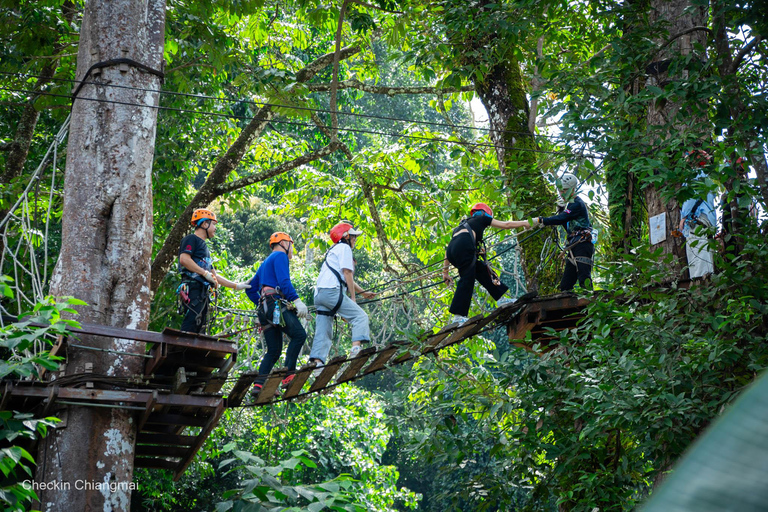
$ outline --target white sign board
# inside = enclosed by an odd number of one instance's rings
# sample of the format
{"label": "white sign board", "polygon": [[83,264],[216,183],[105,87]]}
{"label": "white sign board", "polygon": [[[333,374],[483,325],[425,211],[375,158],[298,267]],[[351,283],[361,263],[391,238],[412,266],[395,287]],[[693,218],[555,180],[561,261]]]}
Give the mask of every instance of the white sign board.
{"label": "white sign board", "polygon": [[651,245],[658,244],[666,240],[666,213],[662,213],[650,218],[650,241]]}

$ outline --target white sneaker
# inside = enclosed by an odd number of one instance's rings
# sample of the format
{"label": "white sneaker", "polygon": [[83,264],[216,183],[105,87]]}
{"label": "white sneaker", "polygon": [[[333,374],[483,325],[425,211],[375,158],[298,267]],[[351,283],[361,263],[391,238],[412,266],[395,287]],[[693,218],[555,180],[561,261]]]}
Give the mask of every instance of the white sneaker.
{"label": "white sneaker", "polygon": [[348,359],[354,358],[354,357],[358,355],[362,348],[361,345],[353,345],[351,349],[347,358]]}
{"label": "white sneaker", "polygon": [[453,320],[454,323],[458,323],[457,327],[461,325],[467,321],[469,317],[458,315],[454,315]]}
{"label": "white sneaker", "polygon": [[497,302],[497,307],[500,307],[507,304],[511,304],[516,302],[518,300],[515,298],[501,297]]}
{"label": "white sneaker", "polygon": [[324,366],[324,364],[319,360],[315,360],[316,364],[315,368],[312,372],[312,377],[317,378],[321,373]]}

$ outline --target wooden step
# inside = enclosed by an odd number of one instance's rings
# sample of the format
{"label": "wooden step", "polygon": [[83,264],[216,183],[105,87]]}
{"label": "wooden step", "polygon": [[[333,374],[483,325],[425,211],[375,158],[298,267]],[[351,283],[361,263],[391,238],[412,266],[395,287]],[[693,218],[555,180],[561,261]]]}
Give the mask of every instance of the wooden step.
{"label": "wooden step", "polygon": [[252,386],[254,381],[258,375],[258,371],[249,371],[241,374],[229,394],[227,398],[228,407],[236,407],[241,404]]}
{"label": "wooden step", "polygon": [[298,395],[306,382],[311,376],[316,366],[315,362],[301,367],[296,373],[291,383],[282,396],[283,399],[289,399]]}
{"label": "wooden step", "polygon": [[322,372],[315,380],[309,390],[310,393],[315,392],[326,387],[338,370],[346,360],[346,356],[337,356],[329,361],[323,368]]}
{"label": "wooden step", "polygon": [[385,367],[385,366],[396,353],[408,343],[401,341],[399,342],[395,342],[385,347],[377,353],[371,364],[367,367],[363,373],[365,375],[375,372]]}
{"label": "wooden step", "polygon": [[376,347],[369,347],[369,348],[361,350],[358,355],[351,359],[349,364],[347,367],[337,379],[335,384],[340,384],[351,380],[356,376],[372,355],[376,353]]}

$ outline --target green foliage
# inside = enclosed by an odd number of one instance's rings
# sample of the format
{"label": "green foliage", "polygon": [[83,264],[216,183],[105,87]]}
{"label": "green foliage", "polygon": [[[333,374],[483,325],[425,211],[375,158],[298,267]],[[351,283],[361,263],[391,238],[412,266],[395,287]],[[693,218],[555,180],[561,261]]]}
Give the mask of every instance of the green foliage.
{"label": "green foliage", "polygon": [[250,477],[242,481],[242,488],[230,491],[224,494],[225,501],[218,504],[216,508],[217,512],[252,510],[259,512],[278,511],[299,511],[303,510],[314,511],[327,510],[361,512],[368,510],[361,504],[355,503],[354,480],[350,475],[341,475],[329,481],[309,486],[303,485],[285,485],[280,480],[291,479],[287,475],[295,471],[300,472],[304,467],[313,468],[318,466],[308,458],[306,451],[298,450],[291,453],[292,457],[274,466],[266,466],[263,460],[247,452],[236,450],[230,445],[224,449],[225,453],[231,451],[236,457],[222,461],[218,469],[223,469],[235,461],[240,464],[229,471],[241,471]]}
{"label": "green foliage", "polygon": [[[212,510],[228,490],[245,490],[244,480],[263,477],[261,492],[274,493],[276,483],[267,476],[276,477],[282,490],[272,495],[284,500],[289,493],[285,488],[306,488],[313,492],[326,492],[323,482],[336,487],[340,494],[332,494],[323,498],[363,507],[367,510],[392,510],[395,506],[413,509],[420,497],[407,489],[396,487],[398,475],[396,468],[380,464],[390,433],[386,427],[382,404],[372,393],[346,385],[336,388],[332,394],[317,396],[303,403],[285,403],[263,408],[249,408],[226,411],[221,423],[201,450],[196,461],[178,485],[173,485],[169,478],[158,479],[157,473],[138,472],[140,481],[153,481],[153,485],[140,485],[136,501],[142,501],[146,510]],[[224,472],[218,467],[233,455],[241,460],[247,458],[252,469]],[[245,492],[249,499],[257,500],[249,487]]]}
{"label": "green foliage", "polygon": [[[32,311],[22,314],[20,321],[0,326],[0,348],[3,358],[0,362],[0,377],[4,379],[38,377],[41,369],[52,371],[57,370],[60,357],[49,355],[48,348],[54,336],[66,334],[68,328],[80,326],[77,322],[62,318],[61,313],[76,313],[72,306],[85,304],[74,298],[55,299],[48,296],[45,301],[35,305]],[[43,419],[34,418],[34,414],[0,410],[0,467],[3,477],[0,487],[0,501],[6,510],[20,511],[26,510],[30,503],[38,498],[31,487],[25,484],[33,475],[31,467],[36,462],[28,450],[32,442],[46,435],[48,427],[54,426],[59,420],[53,417]],[[0,276],[0,298],[13,299],[9,276]],[[47,327],[34,327],[31,323],[42,323]]]}

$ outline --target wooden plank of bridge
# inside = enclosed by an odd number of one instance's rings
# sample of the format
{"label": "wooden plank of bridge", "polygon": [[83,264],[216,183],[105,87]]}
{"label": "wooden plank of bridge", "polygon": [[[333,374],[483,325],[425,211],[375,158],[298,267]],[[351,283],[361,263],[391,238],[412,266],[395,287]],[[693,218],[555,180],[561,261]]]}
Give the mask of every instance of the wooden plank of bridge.
{"label": "wooden plank of bridge", "polygon": [[375,359],[371,363],[362,374],[365,375],[375,372],[383,368],[396,353],[408,343],[401,341],[397,341],[391,344],[390,344],[378,352]]}
{"label": "wooden plank of bridge", "polygon": [[207,394],[211,394],[218,393],[226,382],[228,375],[227,371],[221,371],[212,375],[208,381],[203,389],[203,393]]}
{"label": "wooden plank of bridge", "polygon": [[273,401],[280,385],[287,374],[284,370],[279,370],[271,373],[263,385],[263,387],[256,398],[255,404],[265,404]]}
{"label": "wooden plank of bridge", "polygon": [[442,343],[431,348],[430,352],[433,352],[451,345],[465,340],[473,336],[483,327],[483,315],[478,315],[473,317],[463,324],[457,329],[446,339]]}
{"label": "wooden plank of bridge", "polygon": [[313,361],[313,363],[302,366],[296,373],[294,378],[291,383],[282,396],[283,399],[288,399],[293,398],[299,394],[302,388],[311,375],[317,365]]}
{"label": "wooden plank of bridge", "polygon": [[346,360],[346,356],[338,356],[331,359],[323,368],[322,372],[315,380],[310,388],[309,393],[315,392],[326,387],[338,370]]}
{"label": "wooden plank of bridge", "polygon": [[428,352],[433,347],[438,344],[444,339],[451,334],[458,325],[458,322],[454,322],[444,327],[436,333],[427,335],[424,339],[425,340],[421,346],[417,347],[416,344],[408,345],[401,348],[407,349],[400,352],[398,356],[391,362],[394,365],[400,364],[417,356],[417,351],[420,350],[422,354]]}
{"label": "wooden plank of bridge", "polygon": [[351,359],[349,364],[347,367],[337,379],[335,384],[340,384],[353,379],[359,372],[372,355],[376,353],[376,347],[370,347],[360,351],[357,356]]}
{"label": "wooden plank of bridge", "polygon": [[243,372],[239,377],[228,396],[227,401],[229,407],[236,407],[240,405],[251,387],[254,381],[258,375],[258,371],[252,371],[248,372]]}

